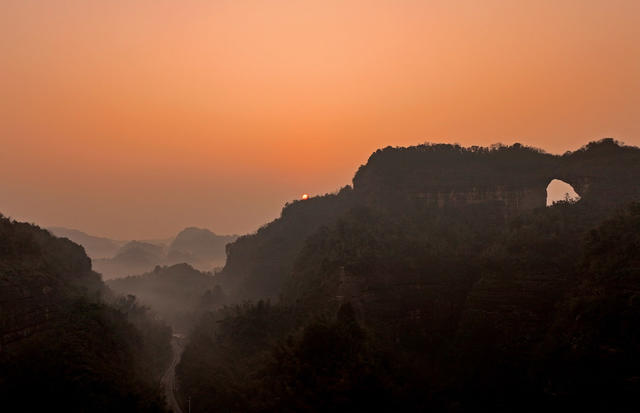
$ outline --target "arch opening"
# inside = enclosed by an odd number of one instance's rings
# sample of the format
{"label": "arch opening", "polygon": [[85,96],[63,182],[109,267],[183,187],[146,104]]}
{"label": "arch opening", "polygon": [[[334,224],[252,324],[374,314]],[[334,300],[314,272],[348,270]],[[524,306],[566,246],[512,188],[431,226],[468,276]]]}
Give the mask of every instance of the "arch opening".
{"label": "arch opening", "polygon": [[546,190],[547,194],[546,202],[546,206],[550,206],[557,202],[575,202],[579,201],[581,197],[574,189],[571,185],[561,180],[557,179],[553,179],[548,185]]}

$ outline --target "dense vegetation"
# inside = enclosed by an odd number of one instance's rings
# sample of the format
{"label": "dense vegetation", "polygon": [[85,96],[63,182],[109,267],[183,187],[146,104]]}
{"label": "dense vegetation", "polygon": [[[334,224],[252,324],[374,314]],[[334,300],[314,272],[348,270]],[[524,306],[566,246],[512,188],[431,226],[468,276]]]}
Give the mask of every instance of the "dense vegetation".
{"label": "dense vegetation", "polygon": [[[640,391],[637,324],[637,294],[640,289],[639,203],[628,203],[637,198],[640,175],[640,151],[606,140],[557,158],[522,146],[466,149],[453,146],[385,149],[373,155],[354,180],[355,188],[287,207],[279,220],[229,246],[229,262],[223,273],[223,286],[252,286],[250,296],[280,297],[276,305],[262,302],[229,307],[203,318],[191,335],[178,371],[183,399],[190,396],[194,407],[227,411],[349,411],[358,410],[531,411],[581,408],[589,411],[634,410],[638,405],[633,396]],[[544,207],[544,189],[554,175],[572,180],[583,200]],[[450,177],[447,202],[422,202],[447,186]],[[579,176],[577,164],[583,158],[587,172]],[[534,199],[525,209],[519,200]]]}
{"label": "dense vegetation", "polygon": [[398,386],[400,377],[392,377],[395,372],[370,336],[356,320],[353,308],[348,304],[341,306],[335,316],[316,317],[301,325],[295,309],[260,301],[254,305],[246,305],[227,308],[204,319],[191,337],[191,341],[184,354],[178,371],[185,397],[190,397],[192,408],[202,411],[261,411],[284,412],[331,410],[358,411],[364,409],[382,410],[400,407],[405,400],[396,396],[401,390]]}
{"label": "dense vegetation", "polygon": [[24,411],[46,411],[50,409],[83,412],[136,412],[140,411],[165,412],[163,399],[158,389],[158,383],[162,370],[168,361],[170,329],[145,321],[142,326],[117,309],[105,304],[77,301],[64,306],[46,331],[26,338],[5,350],[1,355],[0,400],[3,406],[17,408]]}
{"label": "dense vegetation", "polygon": [[133,298],[115,298],[91,269],[90,261],[81,247],[66,239],[59,239],[35,226],[0,218],[0,322],[2,342],[0,349],[0,405],[9,410],[32,411],[129,412],[139,411],[164,412],[164,402],[158,388],[159,378],[170,357],[169,341],[172,330],[152,316],[147,309],[138,305]]}

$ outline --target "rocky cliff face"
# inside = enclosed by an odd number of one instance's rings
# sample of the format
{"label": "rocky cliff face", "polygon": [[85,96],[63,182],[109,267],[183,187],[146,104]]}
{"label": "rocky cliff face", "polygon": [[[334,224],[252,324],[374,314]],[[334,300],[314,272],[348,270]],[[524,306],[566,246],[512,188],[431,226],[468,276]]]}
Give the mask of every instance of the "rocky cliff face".
{"label": "rocky cliff face", "polygon": [[503,208],[510,214],[546,206],[546,188],[552,179],[558,179],[569,183],[584,200],[602,203],[618,202],[622,199],[632,200],[640,196],[640,148],[622,146],[610,139],[597,142],[593,142],[581,149],[561,156],[555,156],[516,144],[509,147],[483,148],[466,148],[448,145],[425,145],[409,148],[385,148],[374,153],[354,176],[354,191],[358,197],[368,203],[385,206],[412,205],[446,207],[456,207],[481,203],[492,203]]}

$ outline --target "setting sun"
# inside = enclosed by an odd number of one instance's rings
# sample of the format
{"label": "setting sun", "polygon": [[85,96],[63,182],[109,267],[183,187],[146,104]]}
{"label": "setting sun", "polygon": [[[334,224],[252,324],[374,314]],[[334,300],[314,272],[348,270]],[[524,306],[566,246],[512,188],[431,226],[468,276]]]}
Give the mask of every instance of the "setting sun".
{"label": "setting sun", "polygon": [[640,201],[640,0],[0,0],[0,385],[0,405],[4,411],[170,412],[263,411],[523,411],[640,411],[640,335],[629,331],[640,318]]}

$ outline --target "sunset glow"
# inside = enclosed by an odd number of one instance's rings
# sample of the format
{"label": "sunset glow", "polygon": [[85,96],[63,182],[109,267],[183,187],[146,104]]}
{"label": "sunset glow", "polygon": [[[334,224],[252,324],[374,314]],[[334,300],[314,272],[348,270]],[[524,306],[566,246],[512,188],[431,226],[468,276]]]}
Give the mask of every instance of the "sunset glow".
{"label": "sunset glow", "polygon": [[640,319],[640,195],[640,0],[0,0],[0,405],[5,411],[170,412],[325,412],[640,411],[640,335],[630,330]]}
{"label": "sunset glow", "polygon": [[523,142],[557,153],[575,149],[589,140],[610,136],[631,144],[640,144],[640,2],[635,0],[487,1],[400,0],[242,1],[61,0],[57,1],[5,0],[0,7],[0,146],[0,174],[5,177],[0,192],[0,207],[4,214],[46,225],[62,225],[116,238],[163,237],[191,224],[226,233],[248,233],[278,215],[285,201],[302,192],[328,193],[350,183],[353,173],[376,149],[389,145],[409,145],[429,141],[459,142],[466,145]]}

